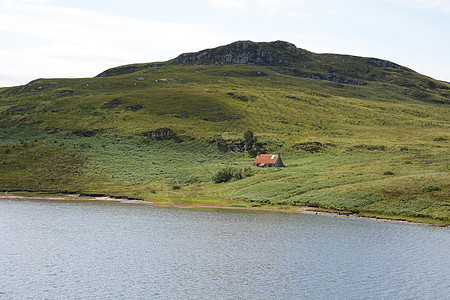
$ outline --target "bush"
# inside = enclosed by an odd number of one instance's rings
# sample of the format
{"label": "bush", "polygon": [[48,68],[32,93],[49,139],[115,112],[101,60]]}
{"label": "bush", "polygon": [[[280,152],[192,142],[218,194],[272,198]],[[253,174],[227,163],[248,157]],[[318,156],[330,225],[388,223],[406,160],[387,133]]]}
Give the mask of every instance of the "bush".
{"label": "bush", "polygon": [[394,175],[394,173],[390,171],[386,171],[386,173],[385,171],[383,175]]}
{"label": "bush", "polygon": [[262,150],[252,149],[247,151],[249,152],[248,153],[250,157],[256,158],[258,155],[258,153],[263,153],[266,151]]}
{"label": "bush", "polygon": [[247,167],[243,169],[227,167],[223,169],[218,171],[212,178],[215,183],[229,182],[233,178],[237,180],[254,175],[250,167]]}
{"label": "bush", "polygon": [[224,153],[229,151],[230,150],[227,144],[223,138],[221,134],[217,134],[212,137],[212,143],[214,143],[217,147],[219,151],[224,152]]}
{"label": "bush", "polygon": [[215,183],[218,183],[227,182],[233,178],[233,172],[232,168],[228,167],[218,171],[212,178]]}
{"label": "bush", "polygon": [[245,148],[247,150],[252,149],[253,145],[257,142],[257,139],[254,135],[253,131],[252,131],[248,129],[244,132],[243,136]]}
{"label": "bush", "polygon": [[440,187],[436,186],[427,186],[423,188],[422,187],[422,192],[426,192],[430,193],[434,191],[440,191],[441,189]]}
{"label": "bush", "polygon": [[232,172],[233,178],[238,180],[241,179],[246,178],[244,177],[249,177],[253,175],[252,169],[249,167],[247,167],[243,169],[233,169]]}
{"label": "bush", "polygon": [[294,149],[302,150],[311,153],[316,153],[321,151],[325,149],[327,145],[314,141],[316,142],[308,142],[300,143],[293,145]]}

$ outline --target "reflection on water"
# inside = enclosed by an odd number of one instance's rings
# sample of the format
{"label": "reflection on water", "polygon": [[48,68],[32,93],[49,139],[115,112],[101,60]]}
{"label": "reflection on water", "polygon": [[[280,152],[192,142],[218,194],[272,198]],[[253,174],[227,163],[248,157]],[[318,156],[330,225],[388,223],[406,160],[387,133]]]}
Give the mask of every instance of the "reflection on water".
{"label": "reflection on water", "polygon": [[163,208],[129,204],[0,200],[0,298],[10,299],[75,298],[112,298],[119,299],[166,298],[188,299],[335,298],[407,299],[416,298],[446,299],[450,293],[450,231],[446,228],[331,217],[256,211]]}

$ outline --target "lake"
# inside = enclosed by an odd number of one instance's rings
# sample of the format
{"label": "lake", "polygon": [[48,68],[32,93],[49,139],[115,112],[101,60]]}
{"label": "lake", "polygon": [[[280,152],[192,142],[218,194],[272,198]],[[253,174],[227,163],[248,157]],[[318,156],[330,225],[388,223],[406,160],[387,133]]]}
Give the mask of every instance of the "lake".
{"label": "lake", "polygon": [[325,216],[248,210],[190,209],[166,208],[135,204],[123,204],[106,202],[34,201],[0,199],[0,299],[300,299],[448,299],[450,292],[450,229],[437,227]]}

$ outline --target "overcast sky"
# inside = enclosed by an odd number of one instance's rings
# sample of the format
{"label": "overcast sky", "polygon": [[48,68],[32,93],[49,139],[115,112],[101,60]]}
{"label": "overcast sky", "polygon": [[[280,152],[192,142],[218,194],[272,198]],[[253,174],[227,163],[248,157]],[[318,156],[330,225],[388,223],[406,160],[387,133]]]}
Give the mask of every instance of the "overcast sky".
{"label": "overcast sky", "polygon": [[294,43],[297,47],[320,53],[335,53],[387,59],[437,79],[450,81],[450,0],[179,0],[75,0],[0,0],[0,87],[25,84],[37,78],[82,77],[92,77],[106,69],[124,64],[163,61],[173,58],[184,52],[192,52],[227,44],[239,40],[250,40],[260,42],[283,40]]}

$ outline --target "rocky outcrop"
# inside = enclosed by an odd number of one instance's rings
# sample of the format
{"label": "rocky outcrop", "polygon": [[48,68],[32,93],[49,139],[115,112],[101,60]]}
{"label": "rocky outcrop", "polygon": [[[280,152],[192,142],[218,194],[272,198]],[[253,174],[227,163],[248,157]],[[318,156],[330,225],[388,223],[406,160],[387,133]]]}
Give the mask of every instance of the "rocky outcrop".
{"label": "rocky outcrop", "polygon": [[350,79],[334,74],[319,74],[305,73],[301,73],[297,76],[304,78],[316,79],[321,80],[329,81],[337,83],[345,84],[362,85],[366,85],[366,83],[359,80],[354,79]]}
{"label": "rocky outcrop", "polygon": [[366,83],[362,81],[355,79],[351,79],[340,75],[334,74],[319,73],[303,72],[302,70],[296,69],[289,69],[279,72],[283,73],[303,78],[307,78],[312,79],[329,81],[342,84],[362,85],[366,85]]}
{"label": "rocky outcrop", "polygon": [[257,43],[246,41],[241,41],[217,48],[205,50],[199,52],[182,54],[174,60],[174,64],[210,64],[225,63],[274,66],[281,67],[278,72],[299,77],[306,78],[329,81],[344,84],[365,85],[365,83],[359,80],[347,78],[330,72],[333,71],[331,67],[323,69],[329,73],[304,72],[304,68],[299,67],[299,63],[304,63],[310,61],[310,52],[297,48],[294,44],[282,41],[278,41],[269,43]]}
{"label": "rocky outcrop", "polygon": [[[303,54],[294,44],[282,41],[278,41],[269,43],[256,43],[248,41],[240,41],[225,46],[193,53],[186,53],[179,56],[174,60],[174,64],[186,64],[193,63],[200,64],[223,63],[247,64],[254,65],[277,66],[285,66],[294,63]],[[308,51],[303,51],[304,55]]]}
{"label": "rocky outcrop", "polygon": [[85,129],[80,129],[72,131],[72,133],[78,136],[83,137],[91,137],[95,136],[103,131],[100,129],[89,130]]}
{"label": "rocky outcrop", "polygon": [[143,134],[143,135],[151,140],[156,141],[168,140],[172,140],[176,142],[181,142],[182,140],[173,130],[169,128],[158,128],[158,129],[144,133]]}
{"label": "rocky outcrop", "polygon": [[163,66],[161,65],[163,64],[154,63],[150,63],[152,64],[143,64],[127,65],[109,69],[104,71],[96,76],[94,77],[107,77],[133,73],[144,69]]}
{"label": "rocky outcrop", "polygon": [[[425,81],[418,85],[415,79],[410,80],[414,71],[387,60],[375,58],[336,54],[314,53],[297,47],[293,44],[285,41],[265,42],[238,41],[230,44],[193,53],[184,53],[172,60],[160,63],[137,64],[117,67],[103,72],[98,77],[112,76],[133,73],[144,69],[169,65],[214,65],[237,64],[241,65],[222,73],[228,77],[251,76],[268,76],[273,72],[304,78],[327,81],[342,84],[357,85],[361,86],[376,81],[397,85],[403,87],[434,90],[439,89],[448,89],[448,85],[432,80]],[[246,68],[242,65],[264,66],[260,68]],[[173,79],[159,79],[154,82],[168,82]],[[19,93],[24,92],[19,89]]]}
{"label": "rocky outcrop", "polygon": [[16,92],[16,94],[19,94],[31,92],[37,92],[42,91],[49,88],[50,87],[57,86],[58,84],[58,82],[46,82],[43,80],[35,80],[19,88]]}
{"label": "rocky outcrop", "polygon": [[402,67],[401,66],[387,60],[378,59],[374,58],[373,58],[369,60],[369,64],[374,65],[381,67],[384,67],[398,69],[402,69]]}
{"label": "rocky outcrop", "polygon": [[115,98],[109,101],[110,102],[105,103],[101,106],[99,107],[102,109],[113,109],[123,104],[123,102],[122,100],[118,98]]}

